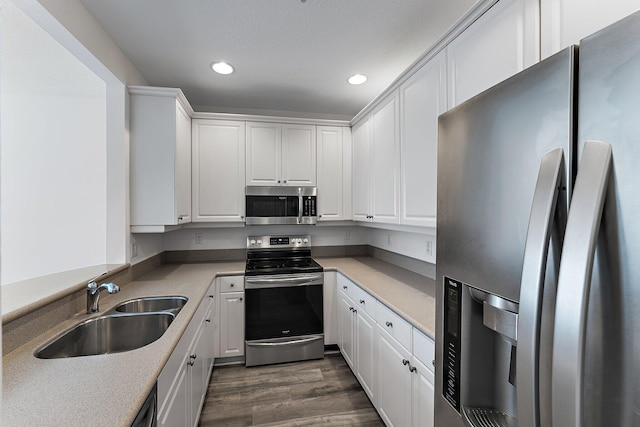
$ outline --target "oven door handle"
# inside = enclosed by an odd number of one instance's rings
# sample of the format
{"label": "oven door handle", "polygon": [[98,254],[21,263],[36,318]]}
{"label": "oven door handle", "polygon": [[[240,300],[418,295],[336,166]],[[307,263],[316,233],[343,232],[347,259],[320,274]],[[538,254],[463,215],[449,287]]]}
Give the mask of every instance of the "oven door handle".
{"label": "oven door handle", "polygon": [[323,281],[323,274],[314,275],[310,275],[291,277],[276,276],[264,277],[245,277],[245,289],[254,289],[280,287],[288,287],[312,285],[322,285]]}
{"label": "oven door handle", "polygon": [[303,344],[316,341],[323,339],[323,336],[314,336],[311,337],[274,342],[253,342],[247,341],[247,346],[264,347],[272,347],[283,346],[296,345]]}

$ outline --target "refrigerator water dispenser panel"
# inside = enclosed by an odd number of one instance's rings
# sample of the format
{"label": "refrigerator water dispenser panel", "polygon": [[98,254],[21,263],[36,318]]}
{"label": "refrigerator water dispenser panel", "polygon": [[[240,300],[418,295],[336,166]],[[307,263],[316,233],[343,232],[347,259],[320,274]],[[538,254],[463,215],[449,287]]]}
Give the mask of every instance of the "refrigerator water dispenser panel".
{"label": "refrigerator water dispenser panel", "polygon": [[517,426],[517,409],[515,375],[516,368],[518,304],[448,277],[444,277],[444,346],[442,396],[463,418],[465,425],[474,427],[487,426]]}

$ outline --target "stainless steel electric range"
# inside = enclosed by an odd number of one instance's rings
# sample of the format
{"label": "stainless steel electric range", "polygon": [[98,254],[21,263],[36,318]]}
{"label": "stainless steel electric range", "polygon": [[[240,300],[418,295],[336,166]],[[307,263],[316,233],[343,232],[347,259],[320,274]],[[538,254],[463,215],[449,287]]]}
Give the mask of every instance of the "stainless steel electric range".
{"label": "stainless steel electric range", "polygon": [[297,236],[251,236],[247,238],[247,257],[245,273],[245,346],[246,366],[252,366],[322,358],[324,354],[323,311],[323,268],[311,258],[311,237],[307,235]]}

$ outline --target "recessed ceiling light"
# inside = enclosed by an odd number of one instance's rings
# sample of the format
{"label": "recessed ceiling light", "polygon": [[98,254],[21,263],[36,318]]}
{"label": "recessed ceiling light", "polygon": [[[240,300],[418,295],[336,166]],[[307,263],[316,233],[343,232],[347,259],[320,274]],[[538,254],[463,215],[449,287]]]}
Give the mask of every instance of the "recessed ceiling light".
{"label": "recessed ceiling light", "polygon": [[225,75],[233,73],[234,69],[232,66],[227,63],[223,62],[216,62],[211,64],[211,68],[217,73]]}
{"label": "recessed ceiling light", "polygon": [[367,81],[367,77],[364,75],[358,74],[356,74],[348,78],[348,83],[352,85],[359,85],[364,83]]}

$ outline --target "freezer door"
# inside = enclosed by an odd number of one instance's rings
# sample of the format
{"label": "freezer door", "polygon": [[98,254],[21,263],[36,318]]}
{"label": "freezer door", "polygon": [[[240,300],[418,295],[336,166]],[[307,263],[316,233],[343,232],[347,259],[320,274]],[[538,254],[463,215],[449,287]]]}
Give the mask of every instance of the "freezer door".
{"label": "freezer door", "polygon": [[[445,277],[512,302],[520,303],[520,288],[527,231],[541,162],[545,155],[559,149],[565,154],[560,182],[564,182],[557,195],[557,203],[561,211],[566,212],[573,182],[574,90],[575,49],[569,48],[501,83],[441,116],[439,120],[438,169],[437,258],[436,359],[436,392],[435,415],[436,424],[456,427],[464,425],[460,412],[443,397],[451,378],[443,380],[449,349],[444,349],[444,295]],[[480,364],[472,349],[465,350],[471,342],[478,342],[478,336],[463,327],[461,339],[460,407],[485,407],[481,395],[490,396],[495,392],[472,377],[483,370],[469,368]],[[544,285],[555,285],[557,270],[545,268]],[[558,248],[560,241],[549,243],[548,248]]]}
{"label": "freezer door", "polygon": [[[635,14],[583,40],[580,46],[578,152],[580,163],[586,154],[588,141],[600,141],[610,145],[613,164],[605,196],[588,289],[585,324],[581,326],[584,353],[581,372],[580,387],[577,407],[559,405],[554,411],[580,411],[573,419],[582,419],[581,427],[604,426],[640,426],[640,171],[640,12]],[[568,353],[558,353],[554,365],[572,356]],[[553,399],[561,390],[556,388]],[[568,247],[569,241],[565,241],[565,252]]]}
{"label": "freezer door", "polygon": [[[444,114],[439,118],[437,228],[437,268],[442,274],[515,302],[519,299],[523,256],[528,223],[540,162],[545,155],[557,147],[563,149],[567,163],[565,181],[571,186],[573,146],[573,94],[574,50],[569,48],[524,71]],[[562,203],[567,204],[570,191],[568,187],[560,197]]]}

